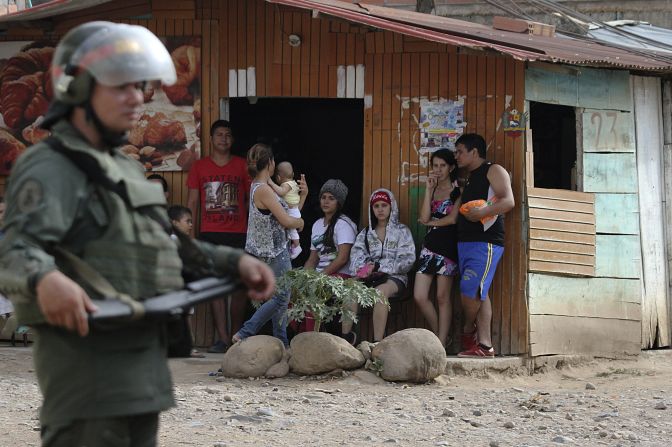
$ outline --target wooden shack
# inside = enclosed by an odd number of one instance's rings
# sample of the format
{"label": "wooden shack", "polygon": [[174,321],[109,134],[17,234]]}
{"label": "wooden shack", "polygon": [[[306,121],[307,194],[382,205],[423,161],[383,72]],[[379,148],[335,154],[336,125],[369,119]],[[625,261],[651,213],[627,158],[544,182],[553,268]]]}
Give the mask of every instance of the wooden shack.
{"label": "wooden shack", "polygon": [[[284,156],[296,162],[308,177],[314,203],[321,181],[335,176],[350,180],[351,191],[347,212],[362,224],[370,191],[378,187],[389,187],[398,198],[402,221],[412,227],[419,241],[422,235],[416,221],[428,166],[428,153],[422,146],[419,125],[425,104],[463,103],[462,131],[483,134],[488,144],[488,158],[510,171],[516,206],[506,217],[506,248],[492,289],[494,350],[505,355],[592,352],[585,343],[566,350],[554,336],[578,329],[568,340],[612,333],[614,346],[625,340],[629,353],[639,327],[639,273],[611,260],[638,260],[637,232],[625,214],[614,215],[613,200],[627,208],[636,202],[636,186],[622,168],[634,169],[634,144],[613,149],[606,158],[601,151],[584,145],[580,191],[557,192],[534,187],[532,146],[529,132],[527,146],[524,121],[530,102],[556,102],[552,88],[570,90],[558,73],[574,70],[569,64],[617,67],[621,70],[601,70],[590,82],[604,82],[600,91],[586,97],[580,81],[572,105],[582,108],[580,124],[594,124],[593,113],[631,112],[633,102],[604,104],[596,99],[609,92],[629,83],[629,70],[637,64],[617,64],[606,55],[573,59],[562,52],[573,45],[550,37],[521,35],[465,22],[368,5],[331,0],[122,0],[114,2],[92,2],[92,6],[59,14],[58,8],[40,15],[11,17],[2,41],[56,40],[70,28],[85,21],[102,19],[142,25],[161,36],[193,36],[201,39],[201,115],[204,126],[221,117],[232,121],[241,153],[259,132],[271,137],[286,130]],[[186,203],[186,172],[162,172],[169,182],[172,203]],[[208,344],[214,335],[206,307],[199,309],[196,317],[197,343]],[[411,299],[402,305],[405,326],[426,325]],[[669,71],[669,64],[654,61],[639,70]],[[202,156],[209,154],[209,134],[204,131],[201,143]],[[459,307],[455,308],[453,334],[459,331]],[[523,116],[523,123],[507,127],[511,116]],[[533,59],[566,64],[528,65]],[[571,48],[577,55],[588,48],[584,42]],[[601,170],[605,159],[614,160],[608,171]],[[576,137],[590,139],[588,128]],[[622,115],[632,130],[633,118]],[[605,292],[614,286],[617,294]],[[0,178],[0,192],[6,179]]]}

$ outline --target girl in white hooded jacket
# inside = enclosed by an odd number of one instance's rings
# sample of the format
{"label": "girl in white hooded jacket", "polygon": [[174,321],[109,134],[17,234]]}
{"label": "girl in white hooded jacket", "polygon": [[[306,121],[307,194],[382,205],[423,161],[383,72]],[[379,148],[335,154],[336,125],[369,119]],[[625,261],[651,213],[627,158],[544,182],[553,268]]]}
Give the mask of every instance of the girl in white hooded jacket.
{"label": "girl in white hooded jacket", "polygon": [[[397,202],[392,192],[382,188],[374,191],[370,196],[369,217],[369,225],[358,234],[350,254],[350,270],[363,280],[371,287],[378,289],[387,298],[404,293],[408,280],[408,273],[414,265],[416,257],[414,241],[410,229],[405,225],[399,222],[399,212]],[[374,343],[384,338],[389,308],[385,302],[379,302],[374,306],[373,315]],[[342,329],[344,334],[350,333],[352,326],[352,322],[344,321]]]}

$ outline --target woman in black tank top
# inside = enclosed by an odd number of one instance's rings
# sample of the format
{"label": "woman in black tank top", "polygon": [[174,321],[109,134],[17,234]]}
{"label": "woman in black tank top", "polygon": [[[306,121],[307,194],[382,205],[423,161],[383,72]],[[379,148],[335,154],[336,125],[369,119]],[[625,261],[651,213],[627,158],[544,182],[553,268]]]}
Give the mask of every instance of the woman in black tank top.
{"label": "woman in black tank top", "polygon": [[[460,191],[456,184],[456,162],[451,151],[447,149],[442,149],[433,153],[430,160],[432,169],[427,178],[426,188],[419,221],[428,227],[419,258],[418,269],[415,277],[414,300],[433,331],[444,346],[450,345],[450,325],[452,318],[451,294],[453,278],[458,272],[456,229],[455,224],[460,203]],[[437,297],[438,313],[430,299],[429,292],[435,276],[437,283]]]}

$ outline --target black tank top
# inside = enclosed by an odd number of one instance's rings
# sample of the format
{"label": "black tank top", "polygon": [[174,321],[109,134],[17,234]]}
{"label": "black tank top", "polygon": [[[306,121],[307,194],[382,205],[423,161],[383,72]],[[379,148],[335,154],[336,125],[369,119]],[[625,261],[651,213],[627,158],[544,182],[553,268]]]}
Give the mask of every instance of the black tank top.
{"label": "black tank top", "polygon": [[[487,242],[495,245],[504,246],[504,223],[502,215],[498,216],[497,220],[487,231],[483,232],[483,224],[480,222],[470,222],[460,213],[457,220],[458,242]],[[485,162],[471,173],[461,197],[463,204],[473,200],[481,199],[486,201],[491,194],[490,183],[487,178],[487,174],[492,164],[491,162]]]}

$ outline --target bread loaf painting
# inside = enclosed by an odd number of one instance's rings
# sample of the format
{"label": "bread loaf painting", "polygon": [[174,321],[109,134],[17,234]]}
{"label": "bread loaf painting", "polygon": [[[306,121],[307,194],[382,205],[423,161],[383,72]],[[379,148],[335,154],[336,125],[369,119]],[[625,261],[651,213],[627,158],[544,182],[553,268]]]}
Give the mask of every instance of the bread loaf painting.
{"label": "bread loaf painting", "polygon": [[[136,159],[148,170],[171,171],[188,170],[195,159],[200,158],[201,82],[201,47],[199,37],[167,37],[162,39],[170,52],[177,71],[177,82],[172,86],[163,86],[156,82],[148,83],[143,92],[144,112],[136,127],[129,132],[127,146],[121,150],[131,157]],[[53,87],[51,75],[51,63],[54,52],[53,46],[39,42],[27,42],[8,47],[6,55],[0,49],[0,175],[7,175],[18,157],[26,148],[41,141],[49,135],[49,131],[41,128],[40,124],[48,109],[53,96]],[[23,45],[17,52],[18,45]]]}

